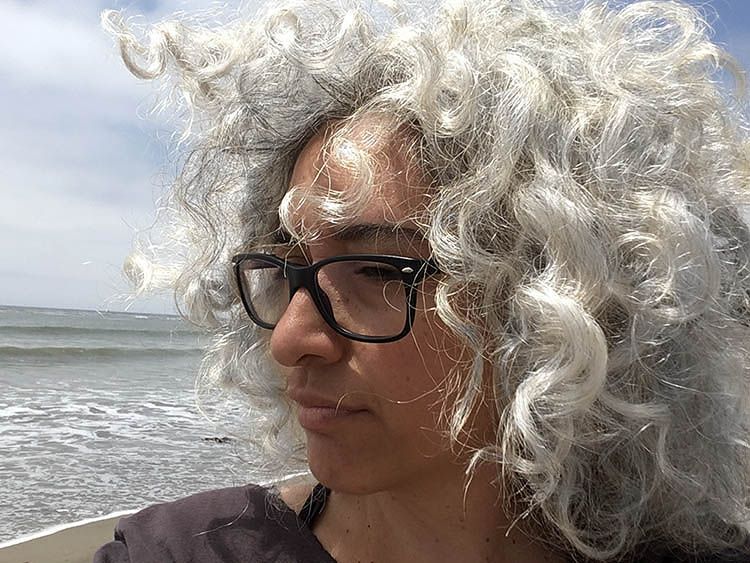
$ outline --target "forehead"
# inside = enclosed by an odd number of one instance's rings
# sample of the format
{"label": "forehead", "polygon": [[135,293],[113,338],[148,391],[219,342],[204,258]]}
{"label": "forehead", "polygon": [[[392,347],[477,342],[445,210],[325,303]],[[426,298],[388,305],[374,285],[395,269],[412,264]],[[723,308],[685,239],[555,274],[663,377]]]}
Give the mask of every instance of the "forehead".
{"label": "forehead", "polygon": [[356,215],[349,218],[353,223],[398,223],[410,221],[425,208],[429,197],[428,185],[421,167],[414,154],[415,135],[404,127],[394,126],[393,121],[383,117],[369,116],[352,123],[329,122],[305,145],[297,159],[292,174],[290,186],[301,199],[300,212],[305,215],[312,211],[309,206],[325,206],[325,201],[361,202],[356,208]]}

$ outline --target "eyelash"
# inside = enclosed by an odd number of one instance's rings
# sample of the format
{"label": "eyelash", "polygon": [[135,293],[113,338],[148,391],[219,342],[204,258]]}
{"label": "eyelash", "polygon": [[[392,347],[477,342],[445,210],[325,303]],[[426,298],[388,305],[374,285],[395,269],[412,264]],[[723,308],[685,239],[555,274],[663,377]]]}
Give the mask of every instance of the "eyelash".
{"label": "eyelash", "polygon": [[390,280],[393,281],[401,281],[401,275],[395,269],[384,266],[381,267],[371,266],[366,268],[360,268],[357,273],[369,279],[376,279],[382,281]]}

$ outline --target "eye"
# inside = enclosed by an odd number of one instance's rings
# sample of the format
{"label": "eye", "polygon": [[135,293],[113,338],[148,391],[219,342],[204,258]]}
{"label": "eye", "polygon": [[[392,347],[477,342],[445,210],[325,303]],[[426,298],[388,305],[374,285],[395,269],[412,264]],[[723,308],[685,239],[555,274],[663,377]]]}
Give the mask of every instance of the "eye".
{"label": "eye", "polygon": [[368,279],[378,281],[402,281],[402,275],[400,271],[391,266],[383,264],[365,264],[367,265],[362,265],[356,269],[355,273]]}

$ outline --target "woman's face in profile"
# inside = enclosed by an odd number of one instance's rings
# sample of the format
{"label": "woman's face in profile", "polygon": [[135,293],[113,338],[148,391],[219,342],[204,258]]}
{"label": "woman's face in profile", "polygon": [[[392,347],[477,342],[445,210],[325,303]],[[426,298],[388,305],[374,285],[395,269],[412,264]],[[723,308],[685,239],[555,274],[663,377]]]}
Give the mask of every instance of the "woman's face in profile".
{"label": "woman's face in profile", "polygon": [[[287,380],[287,394],[295,404],[299,421],[306,434],[309,466],[319,481],[335,490],[364,493],[422,482],[428,478],[445,479],[465,470],[449,450],[439,417],[450,390],[448,375],[469,357],[433,311],[435,279],[422,283],[414,326],[407,336],[395,342],[377,344],[351,340],[335,332],[322,318],[306,289],[297,291],[271,336],[271,352]],[[350,228],[319,225],[320,236],[303,247],[308,260],[316,261],[333,256],[364,253],[429,258],[429,246],[419,235],[415,224],[409,220],[428,198],[428,187],[403,151],[404,141],[391,133],[372,149],[379,162],[372,182],[374,195]],[[299,154],[290,184],[304,196],[351,189],[354,179],[343,154],[324,149],[330,127],[313,138]],[[356,127],[350,140],[358,146],[373,142],[368,127],[384,129],[381,124],[367,120]],[[293,219],[308,225],[315,220],[303,204]],[[480,412],[478,426],[487,426],[491,417]]]}

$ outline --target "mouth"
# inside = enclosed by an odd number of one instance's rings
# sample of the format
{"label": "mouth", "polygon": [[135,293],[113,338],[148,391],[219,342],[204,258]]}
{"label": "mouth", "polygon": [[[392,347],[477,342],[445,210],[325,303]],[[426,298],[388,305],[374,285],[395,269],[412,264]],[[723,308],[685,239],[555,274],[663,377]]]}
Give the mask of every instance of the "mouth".
{"label": "mouth", "polygon": [[351,410],[340,407],[339,408],[327,406],[307,406],[299,405],[297,411],[298,420],[302,428],[309,431],[323,431],[337,424],[350,421],[359,416],[366,414],[367,410]]}
{"label": "mouth", "polygon": [[368,409],[352,406],[343,406],[340,402],[332,401],[327,399],[299,393],[290,392],[289,397],[297,406],[297,417],[301,427],[306,430],[315,432],[324,431],[340,423],[351,421],[356,418],[368,414]]}

